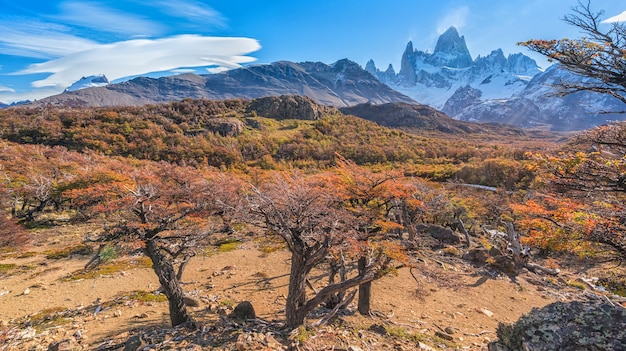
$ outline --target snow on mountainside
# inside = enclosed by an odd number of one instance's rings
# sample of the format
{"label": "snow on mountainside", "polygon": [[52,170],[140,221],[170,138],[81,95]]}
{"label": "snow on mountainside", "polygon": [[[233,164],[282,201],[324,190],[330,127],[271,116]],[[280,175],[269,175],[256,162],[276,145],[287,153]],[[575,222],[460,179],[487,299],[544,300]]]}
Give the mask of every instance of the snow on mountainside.
{"label": "snow on mountainside", "polygon": [[365,69],[393,88],[421,103],[430,105],[441,110],[453,118],[466,121],[507,123],[527,128],[545,128],[564,131],[587,129],[614,120],[624,119],[626,115],[606,112],[624,110],[623,104],[615,97],[589,92],[580,92],[562,97],[556,95],[555,84],[562,81],[583,82],[589,79],[571,73],[554,64],[544,71],[539,68],[534,60],[520,53],[505,56],[501,49],[494,50],[484,58],[480,56],[472,61],[463,36],[459,36],[453,26],[440,36],[433,54],[415,49],[410,41],[402,56],[400,73],[396,74],[391,64],[384,72],[377,69],[375,63],[370,59]]}
{"label": "snow on mountainside", "polygon": [[482,99],[492,99],[507,98],[522,91],[533,76],[541,71],[534,60],[521,54],[510,55],[506,58],[500,49],[492,51],[488,56],[472,59],[463,36],[459,36],[455,27],[451,27],[440,36],[432,54],[419,50],[413,49],[413,43],[409,42],[402,57],[400,73],[395,74],[392,65],[384,72],[378,70],[373,61],[368,62],[366,69],[391,87],[419,101],[439,109],[443,108],[447,100],[451,98],[458,89],[468,86],[481,91]]}
{"label": "snow on mountainside", "polygon": [[101,87],[109,85],[109,82],[105,75],[91,75],[93,76],[83,77],[65,90],[67,92],[69,92],[87,88],[97,87]]}

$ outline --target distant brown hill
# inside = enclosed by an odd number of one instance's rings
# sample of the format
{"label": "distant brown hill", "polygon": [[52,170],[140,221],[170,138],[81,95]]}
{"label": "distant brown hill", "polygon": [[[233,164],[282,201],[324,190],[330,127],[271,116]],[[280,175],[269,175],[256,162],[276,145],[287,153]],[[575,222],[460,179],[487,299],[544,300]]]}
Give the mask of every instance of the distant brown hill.
{"label": "distant brown hill", "polygon": [[411,130],[432,131],[436,131],[451,134],[481,134],[506,135],[523,135],[527,133],[519,128],[508,125],[492,123],[482,124],[456,120],[437,110],[431,107],[426,105],[396,102],[376,105],[367,103],[349,107],[344,107],[340,108],[341,112],[348,115],[352,115],[375,122],[384,126]]}
{"label": "distant brown hill", "polygon": [[155,103],[178,101],[186,98],[220,100],[237,98],[252,99],[261,97],[287,95],[305,95],[320,104],[339,107],[369,102],[376,104],[393,102],[416,103],[414,100],[390,88],[352,61],[344,59],[329,65],[318,62],[297,63],[282,61],[264,65],[253,65],[216,74],[204,75],[187,74],[158,78],[139,77],[129,81],[102,87],[88,88],[48,97],[30,104],[35,107],[50,105],[57,106],[86,107],[124,106],[138,106]]}

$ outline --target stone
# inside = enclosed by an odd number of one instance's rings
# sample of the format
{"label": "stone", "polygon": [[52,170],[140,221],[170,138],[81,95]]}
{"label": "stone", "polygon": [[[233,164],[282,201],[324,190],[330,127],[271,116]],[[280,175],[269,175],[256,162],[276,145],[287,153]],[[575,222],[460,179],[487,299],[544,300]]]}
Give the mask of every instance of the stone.
{"label": "stone", "polygon": [[22,295],[26,295],[30,294],[30,290],[31,289],[27,288],[23,291]]}
{"label": "stone", "polygon": [[436,351],[436,349],[428,345],[421,342],[418,342],[416,346],[417,348],[417,350],[432,351]]}
{"label": "stone", "polygon": [[114,317],[121,317],[122,315],[122,311],[118,309],[119,310],[115,310],[114,313]]}
{"label": "stone", "polygon": [[420,223],[415,226],[416,232],[420,232],[429,234],[434,238],[444,243],[451,244],[459,244],[461,241],[461,237],[451,229],[446,227],[441,226],[432,224],[426,224]]}
{"label": "stone", "polygon": [[183,299],[186,306],[191,307],[199,307],[200,305],[200,301],[192,297],[186,296]]}
{"label": "stone", "polygon": [[131,337],[125,343],[123,351],[135,351],[139,349],[143,344],[143,341],[140,335],[136,335]]}
{"label": "stone", "polygon": [[237,305],[231,314],[231,317],[235,319],[242,320],[252,319],[256,319],[256,316],[254,308],[250,302],[248,301],[243,301]]}
{"label": "stone", "polygon": [[523,316],[516,322],[512,324],[500,323],[497,329],[498,340],[489,345],[489,350],[524,350],[528,351],[551,350],[626,350],[626,309],[599,301],[556,302],[541,308],[535,308],[529,313]]}
{"label": "stone", "polygon": [[488,316],[489,317],[491,317],[495,314],[489,310],[485,308],[479,308],[478,311],[479,312],[484,314]]}
{"label": "stone", "polygon": [[454,328],[453,328],[449,326],[447,327],[446,327],[444,331],[448,334],[452,335],[452,334],[456,333],[455,332]]}
{"label": "stone", "polygon": [[48,346],[48,351],[69,351],[73,349],[73,345],[72,340],[68,339],[64,340],[63,340],[56,342],[50,343]]}
{"label": "stone", "polygon": [[455,339],[452,336],[442,332],[436,330],[435,335],[436,336],[442,339],[450,341],[452,341]]}

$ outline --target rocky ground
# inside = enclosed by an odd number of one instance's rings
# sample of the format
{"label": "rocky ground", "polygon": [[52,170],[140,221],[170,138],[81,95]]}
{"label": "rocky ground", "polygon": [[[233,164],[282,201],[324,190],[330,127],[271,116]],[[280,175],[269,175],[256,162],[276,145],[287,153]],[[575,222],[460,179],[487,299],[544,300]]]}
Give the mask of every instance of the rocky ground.
{"label": "rocky ground", "polygon": [[[162,295],[153,293],[159,288],[156,277],[144,257],[121,257],[94,273],[84,274],[81,269],[90,258],[81,247],[73,227],[38,231],[34,245],[21,252],[7,252],[0,257],[0,350],[201,350],[419,350],[444,349],[487,350],[488,343],[496,338],[496,328],[500,322],[511,323],[535,307],[541,307],[556,301],[589,300],[606,300],[618,305],[622,301],[617,297],[596,289],[592,280],[596,268],[580,264],[562,267],[562,273],[555,277],[526,272],[514,278],[499,273],[489,265],[471,264],[460,258],[462,248],[427,251],[416,260],[416,268],[404,268],[373,283],[373,316],[360,316],[351,305],[329,324],[290,331],[283,327],[289,255],[285,250],[269,250],[267,245],[251,239],[221,247],[194,258],[187,267],[183,280],[190,310],[200,326],[196,331],[169,328],[167,305]],[[235,305],[248,300],[256,312],[257,319],[242,321],[231,317]],[[325,311],[321,308],[308,319],[309,326],[316,324]],[[320,286],[326,278],[319,274],[312,281],[313,286]]]}

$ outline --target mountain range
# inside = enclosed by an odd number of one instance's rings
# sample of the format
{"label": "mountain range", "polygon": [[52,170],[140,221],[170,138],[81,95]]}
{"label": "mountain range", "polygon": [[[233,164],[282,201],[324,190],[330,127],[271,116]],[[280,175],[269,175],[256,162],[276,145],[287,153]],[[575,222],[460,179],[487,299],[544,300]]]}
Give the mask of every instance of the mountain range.
{"label": "mountain range", "polygon": [[369,102],[375,104],[394,102],[416,103],[416,101],[392,89],[364,70],[358,64],[347,59],[342,59],[330,65],[318,62],[295,63],[284,61],[263,65],[253,65],[220,73],[203,75],[187,74],[157,78],[140,77],[121,83],[69,91],[34,102],[32,106],[59,105],[88,107],[101,106],[140,105],[181,100],[187,98],[201,98],[218,100],[234,98],[251,99],[268,96],[291,95],[301,95],[309,97],[321,104],[339,107]]}
{"label": "mountain range", "polygon": [[[432,53],[415,49],[409,41],[402,56],[399,73],[390,64],[385,71],[379,70],[371,59],[364,68],[349,59],[343,59],[331,64],[316,62],[297,63],[286,61],[248,66],[219,73],[206,75],[186,74],[157,78],[139,77],[122,83],[112,84],[102,75],[84,77],[60,94],[48,97],[28,104],[35,107],[48,105],[84,107],[141,105],[182,100],[186,98],[219,100],[235,98],[251,99],[268,96],[295,95],[307,96],[320,104],[337,107],[347,107],[363,104],[373,109],[375,105],[399,103],[431,106],[458,120],[483,123],[494,122],[518,127],[564,131],[587,129],[611,120],[624,119],[624,115],[604,112],[624,110],[622,104],[618,99],[605,95],[587,92],[581,92],[562,97],[555,96],[554,84],[562,80],[579,82],[586,78],[572,74],[555,64],[543,71],[532,58],[520,53],[505,55],[501,49],[493,50],[489,55],[473,59],[464,39],[453,26],[440,36]],[[390,109],[376,109],[382,113]]]}
{"label": "mountain range", "polygon": [[623,110],[623,105],[618,99],[605,95],[589,92],[580,92],[563,97],[557,96],[554,85],[560,81],[579,82],[589,79],[571,73],[554,64],[545,70],[540,69],[533,59],[520,53],[505,56],[501,49],[493,50],[488,56],[472,59],[463,36],[459,35],[455,28],[451,27],[439,37],[433,53],[414,49],[412,42],[408,43],[402,57],[400,70],[397,74],[391,64],[385,71],[379,70],[371,59],[364,68],[394,89],[422,103],[430,105],[457,119],[476,122],[496,122],[510,124],[526,128],[540,128],[564,131],[586,129],[617,119],[623,119],[625,115],[605,112]]}

